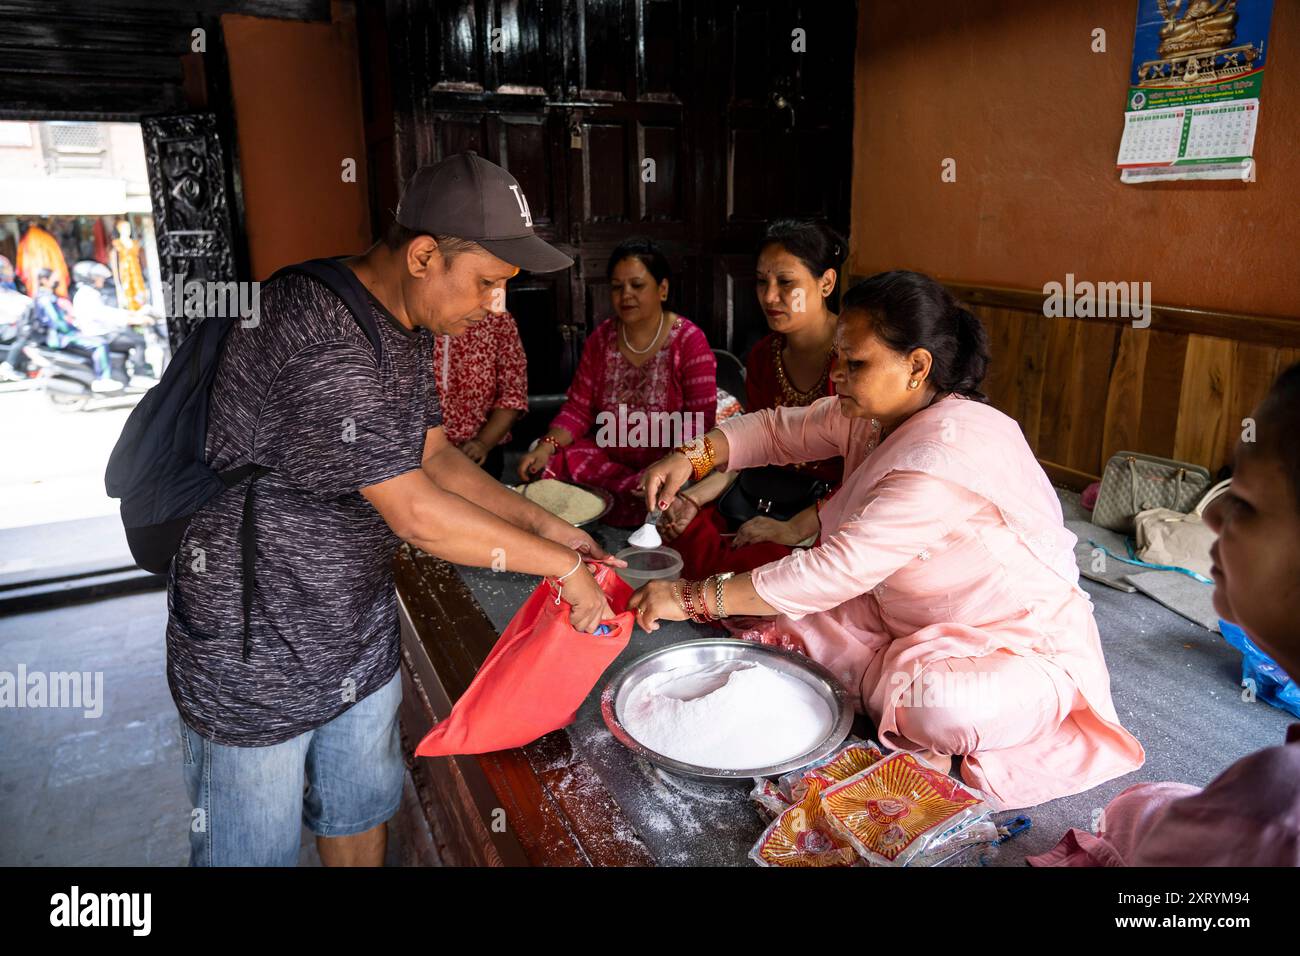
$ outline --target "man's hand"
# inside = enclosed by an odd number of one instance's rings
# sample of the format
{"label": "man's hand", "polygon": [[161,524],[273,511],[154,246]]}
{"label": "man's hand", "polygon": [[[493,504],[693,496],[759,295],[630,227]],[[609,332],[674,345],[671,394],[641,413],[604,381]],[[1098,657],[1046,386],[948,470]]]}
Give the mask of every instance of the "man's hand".
{"label": "man's hand", "polygon": [[628,609],[636,611],[636,620],[646,632],[658,630],[658,620],[681,621],[688,619],[686,612],[674,595],[672,581],[654,580],[645,584],[632,595],[628,602]]}
{"label": "man's hand", "polygon": [[615,615],[609,605],[603,592],[584,563],[572,574],[560,583],[562,596],[571,606],[570,622],[575,629],[589,633],[594,632],[602,622],[613,619]]}
{"label": "man's hand", "polygon": [[574,550],[594,561],[616,567],[627,567],[627,562],[609,555],[588,533],[551,514],[547,511],[532,529],[535,534]]}

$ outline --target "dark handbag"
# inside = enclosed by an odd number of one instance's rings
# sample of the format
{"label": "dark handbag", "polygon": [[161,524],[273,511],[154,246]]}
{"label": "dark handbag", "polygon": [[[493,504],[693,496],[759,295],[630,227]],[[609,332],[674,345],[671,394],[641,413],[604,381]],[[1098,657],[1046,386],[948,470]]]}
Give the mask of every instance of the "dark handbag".
{"label": "dark handbag", "polygon": [[832,487],[828,482],[781,466],[768,465],[743,470],[737,479],[717,503],[719,512],[727,522],[730,531],[734,532],[747,521],[760,515],[783,521],[787,521],[825,495]]}

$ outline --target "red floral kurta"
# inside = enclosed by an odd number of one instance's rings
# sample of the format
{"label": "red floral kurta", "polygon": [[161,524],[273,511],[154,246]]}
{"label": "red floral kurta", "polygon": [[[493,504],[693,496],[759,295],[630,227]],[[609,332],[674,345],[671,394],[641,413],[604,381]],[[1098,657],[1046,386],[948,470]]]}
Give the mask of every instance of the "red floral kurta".
{"label": "red floral kurta", "polygon": [[[509,313],[498,313],[473,324],[460,336],[439,335],[434,338],[434,361],[435,379],[443,415],[443,425],[449,441],[458,446],[477,435],[494,408],[528,410],[527,362],[515,321]],[[502,445],[511,438],[508,432],[501,440]]]}

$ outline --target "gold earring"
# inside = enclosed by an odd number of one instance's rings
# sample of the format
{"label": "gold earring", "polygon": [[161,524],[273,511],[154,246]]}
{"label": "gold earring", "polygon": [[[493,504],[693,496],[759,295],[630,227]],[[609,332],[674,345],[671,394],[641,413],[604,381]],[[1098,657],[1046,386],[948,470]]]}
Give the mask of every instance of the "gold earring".
{"label": "gold earring", "polygon": [[911,380],[909,383],[909,389],[913,389],[917,388],[920,384],[918,380]]}

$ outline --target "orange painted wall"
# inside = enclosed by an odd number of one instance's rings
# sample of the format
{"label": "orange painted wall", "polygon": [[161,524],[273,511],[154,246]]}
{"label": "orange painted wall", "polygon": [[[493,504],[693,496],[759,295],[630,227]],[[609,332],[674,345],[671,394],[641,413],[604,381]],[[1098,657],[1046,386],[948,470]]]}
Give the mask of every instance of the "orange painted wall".
{"label": "orange painted wall", "polygon": [[[1034,289],[1073,272],[1078,280],[1149,281],[1155,303],[1236,312],[1300,316],[1300,152],[1294,145],[1300,122],[1300,1],[1275,0],[1256,144],[1257,182],[1174,183],[1137,186],[1121,184],[1114,164],[1121,136],[1137,8],[1137,0],[936,0],[919,6],[911,0],[862,0],[857,54],[851,273],[868,274],[888,268],[911,268],[950,281]],[[1091,31],[1098,26],[1107,31],[1107,53],[1091,53]],[[941,162],[948,156],[957,160],[957,182],[940,182]]]}
{"label": "orange painted wall", "polygon": [[[222,20],[230,63],[252,275],[263,280],[283,265],[317,256],[361,252],[371,241],[360,83],[354,23],[336,18],[331,24],[273,20],[239,15],[223,15]],[[357,161],[357,182],[343,182],[341,164],[347,156]]]}

